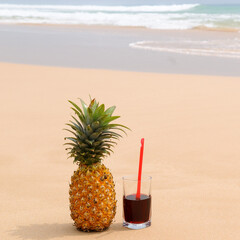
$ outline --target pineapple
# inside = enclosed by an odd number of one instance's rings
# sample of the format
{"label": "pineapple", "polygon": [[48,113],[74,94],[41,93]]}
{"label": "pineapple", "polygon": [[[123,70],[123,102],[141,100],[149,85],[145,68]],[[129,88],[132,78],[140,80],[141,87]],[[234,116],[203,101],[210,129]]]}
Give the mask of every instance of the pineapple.
{"label": "pineapple", "polygon": [[119,130],[125,133],[124,128],[128,129],[126,126],[110,123],[120,117],[118,116],[112,116],[115,109],[115,105],[105,110],[104,104],[99,105],[99,103],[94,99],[90,99],[90,103],[88,107],[80,98],[82,108],[73,102],[69,101],[75,114],[72,120],[67,125],[72,129],[65,129],[74,136],[64,138],[70,141],[66,143],[69,156],[74,158],[73,162],[78,165],[78,169],[74,173],[71,179],[69,194],[71,216],[77,229],[84,231],[103,231],[109,227],[116,213],[116,196],[112,174],[101,161],[112,152],[112,148],[121,135],[114,130]]}

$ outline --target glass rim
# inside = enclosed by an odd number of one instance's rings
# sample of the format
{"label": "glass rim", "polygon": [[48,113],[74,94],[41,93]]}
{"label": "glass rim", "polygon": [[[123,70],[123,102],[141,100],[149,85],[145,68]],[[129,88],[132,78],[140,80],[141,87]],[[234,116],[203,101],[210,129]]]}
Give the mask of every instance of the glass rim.
{"label": "glass rim", "polygon": [[[123,176],[122,178],[123,182],[124,180],[136,182],[138,181],[138,176],[136,175],[125,175],[127,176]],[[148,175],[142,175],[141,182],[143,181],[147,181],[152,180],[152,177]]]}

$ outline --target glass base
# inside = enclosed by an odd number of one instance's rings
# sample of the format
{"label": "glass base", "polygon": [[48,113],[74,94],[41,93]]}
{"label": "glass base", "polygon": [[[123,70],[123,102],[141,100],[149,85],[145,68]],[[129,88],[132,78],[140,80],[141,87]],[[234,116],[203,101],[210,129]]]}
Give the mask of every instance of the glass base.
{"label": "glass base", "polygon": [[131,223],[129,223],[125,221],[123,221],[123,226],[129,228],[129,229],[133,229],[135,230],[147,228],[147,227],[151,226],[151,222],[150,220],[144,223],[137,224]]}

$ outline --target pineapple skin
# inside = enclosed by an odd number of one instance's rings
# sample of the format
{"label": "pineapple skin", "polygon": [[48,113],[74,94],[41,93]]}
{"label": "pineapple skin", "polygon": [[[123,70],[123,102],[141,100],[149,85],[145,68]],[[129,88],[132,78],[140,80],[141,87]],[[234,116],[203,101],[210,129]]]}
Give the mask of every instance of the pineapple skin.
{"label": "pineapple skin", "polygon": [[116,197],[115,186],[112,175],[108,168],[106,168],[104,164],[100,163],[94,164],[89,166],[80,164],[78,169],[74,173],[71,178],[71,182],[69,191],[69,195],[71,216],[77,229],[83,231],[89,232],[90,231],[102,231],[108,228],[112,222],[115,216],[116,212]]}

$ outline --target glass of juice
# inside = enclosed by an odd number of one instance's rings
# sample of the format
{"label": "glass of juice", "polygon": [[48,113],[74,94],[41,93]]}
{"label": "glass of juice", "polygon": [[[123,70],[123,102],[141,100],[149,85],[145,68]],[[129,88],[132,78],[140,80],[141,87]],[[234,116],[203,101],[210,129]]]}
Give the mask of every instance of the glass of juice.
{"label": "glass of juice", "polygon": [[151,226],[151,183],[152,177],[148,176],[142,176],[140,184],[141,188],[140,189],[140,195],[137,195],[138,180],[138,176],[124,176],[123,179],[123,226],[132,229],[140,229],[145,228]]}

